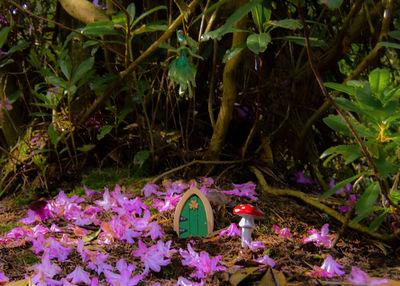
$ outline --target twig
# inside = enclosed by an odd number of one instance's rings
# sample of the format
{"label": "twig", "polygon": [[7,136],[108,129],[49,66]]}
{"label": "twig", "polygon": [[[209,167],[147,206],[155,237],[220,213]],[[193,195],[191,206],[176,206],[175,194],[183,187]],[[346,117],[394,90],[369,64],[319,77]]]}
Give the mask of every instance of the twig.
{"label": "twig", "polygon": [[[282,196],[289,196],[297,198],[310,205],[320,210],[329,215],[343,224],[345,223],[345,217],[333,209],[318,201],[304,193],[300,191],[288,189],[280,189],[269,187],[262,173],[254,166],[250,166],[250,170],[254,173],[258,180],[260,186],[262,190],[266,193],[271,195]],[[400,238],[400,229],[396,230],[393,234],[372,232],[368,230],[368,228],[359,224],[349,226],[350,228],[358,231],[380,240],[388,242],[398,241]]]}
{"label": "twig", "polygon": [[[146,59],[157,50],[159,45],[163,42],[171,37],[175,31],[181,24],[184,16],[181,13],[169,27],[161,36],[161,37],[156,41],[144,52],[132,63],[124,71],[120,72],[119,77],[111,86],[110,88],[106,90],[104,94],[93,103],[81,118],[78,124],[83,124],[99,107],[106,100],[117,88],[125,77],[130,74]],[[189,5],[190,13],[192,13],[201,0],[193,0],[193,2]]]}
{"label": "twig", "polygon": [[[358,133],[340,108],[333,99],[333,97],[328,93],[321,77],[317,69],[313,60],[313,55],[310,47],[308,31],[307,27],[305,23],[305,19],[303,11],[299,0],[297,0],[298,8],[303,27],[309,63],[316,79],[324,96],[328,99],[329,103],[333,106],[340,116],[345,122],[346,125],[349,129],[355,138],[357,142],[360,146],[365,157],[366,158],[370,168],[374,170],[374,176],[380,187],[381,192],[386,198],[393,207],[397,209],[397,205],[394,203],[389,195],[387,190],[382,181],[379,174],[379,171],[370,153]],[[387,9],[385,9],[385,14],[387,13]],[[387,0],[390,2],[392,0]]]}
{"label": "twig", "polygon": [[14,6],[19,10],[22,12],[27,14],[32,17],[46,22],[54,24],[62,28],[63,29],[73,32],[87,39],[95,41],[101,46],[105,49],[106,49],[112,52],[121,57],[123,57],[123,55],[121,54],[116,50],[110,47],[106,44],[96,38],[87,35],[69,27],[64,25],[63,24],[56,21],[38,16],[26,9],[25,9],[20,5],[14,1],[12,0],[5,0]]}
{"label": "twig", "polygon": [[180,170],[191,166],[197,164],[207,164],[213,165],[220,164],[220,165],[227,164],[235,164],[242,163],[242,160],[224,161],[209,161],[199,160],[195,160],[193,161],[192,161],[172,169],[165,172],[154,178],[151,182],[154,183],[156,182],[163,177],[171,174],[176,172]]}

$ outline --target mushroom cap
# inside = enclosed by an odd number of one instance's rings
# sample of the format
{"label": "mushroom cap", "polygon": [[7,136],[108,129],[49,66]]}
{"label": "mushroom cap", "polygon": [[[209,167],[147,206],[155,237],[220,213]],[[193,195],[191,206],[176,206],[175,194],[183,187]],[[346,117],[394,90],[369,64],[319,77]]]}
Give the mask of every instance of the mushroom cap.
{"label": "mushroom cap", "polygon": [[243,215],[243,214],[247,215],[251,215],[257,217],[262,218],[264,217],[264,213],[262,211],[255,207],[251,205],[247,204],[241,204],[243,205],[238,205],[238,206],[234,208],[233,213],[239,215]]}

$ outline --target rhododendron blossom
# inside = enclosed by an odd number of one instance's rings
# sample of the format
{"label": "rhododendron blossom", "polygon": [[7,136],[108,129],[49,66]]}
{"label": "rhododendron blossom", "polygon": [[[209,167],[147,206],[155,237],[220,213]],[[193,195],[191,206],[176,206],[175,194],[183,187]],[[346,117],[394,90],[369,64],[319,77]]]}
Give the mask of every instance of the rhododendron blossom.
{"label": "rhododendron blossom", "polygon": [[275,261],[268,256],[269,255],[264,255],[264,256],[253,260],[261,264],[270,265],[268,266],[274,267],[276,265]]}
{"label": "rhododendron blossom", "polygon": [[341,270],[344,266],[341,265],[334,260],[331,255],[328,255],[325,259],[321,267],[319,268],[318,266],[314,266],[315,271],[311,273],[311,275],[316,276],[325,277],[342,276],[346,273],[345,272]]}
{"label": "rhododendron blossom", "polygon": [[350,275],[346,277],[346,280],[355,284],[356,285],[379,285],[388,283],[388,279],[379,279],[381,280],[375,279],[371,279],[370,281],[370,277],[363,271],[359,268],[355,266],[352,266]]}
{"label": "rhododendron blossom", "polygon": [[241,232],[237,227],[235,223],[231,223],[231,225],[227,228],[221,231],[220,234],[221,237],[225,235],[225,234],[229,237],[237,236],[241,236]]}
{"label": "rhododendron blossom", "polygon": [[290,231],[289,229],[285,228],[280,229],[278,226],[274,225],[273,224],[273,229],[274,229],[276,234],[280,235],[281,237],[288,238],[292,237],[293,235]]}
{"label": "rhododendron blossom", "polygon": [[308,232],[311,234],[310,236],[303,239],[303,243],[313,242],[319,247],[324,246],[329,248],[332,242],[332,239],[330,235],[328,235],[329,231],[329,224],[326,224],[322,226],[320,234],[316,229],[314,229]]}
{"label": "rhododendron blossom", "polygon": [[179,251],[181,255],[184,259],[182,261],[182,265],[187,266],[191,266],[196,268],[196,271],[189,276],[199,278],[205,278],[210,276],[216,271],[222,271],[227,269],[223,266],[218,266],[217,264],[221,258],[221,254],[211,259],[210,256],[206,251],[201,251],[200,254],[194,251],[188,242],[187,248],[188,246],[188,251],[181,249]]}

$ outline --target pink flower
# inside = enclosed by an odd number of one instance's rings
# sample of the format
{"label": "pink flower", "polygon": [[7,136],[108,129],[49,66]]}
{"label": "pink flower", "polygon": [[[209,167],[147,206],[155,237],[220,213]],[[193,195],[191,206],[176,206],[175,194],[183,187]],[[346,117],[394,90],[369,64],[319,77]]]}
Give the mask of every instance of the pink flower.
{"label": "pink flower", "polygon": [[[168,251],[162,241],[158,242],[164,245],[154,245],[148,248],[146,246],[140,239],[138,242],[138,249],[132,252],[132,254],[137,257],[140,257],[142,262],[145,267],[145,269],[142,274],[146,276],[150,269],[156,272],[160,272],[162,266],[168,265],[170,263],[170,259],[165,259],[165,257],[169,257],[171,253],[170,253],[168,245]],[[170,245],[172,241],[167,244]]]}
{"label": "pink flower", "polygon": [[376,280],[378,279],[373,279],[369,282],[368,282],[370,278],[366,273],[359,268],[355,266],[352,266],[350,276],[348,276],[346,277],[347,281],[351,282],[357,285],[378,285],[388,283],[388,280],[386,279]]}
{"label": "pink flower", "polygon": [[241,236],[241,232],[237,227],[235,223],[231,223],[231,225],[227,228],[221,231],[220,234],[221,237],[225,235],[225,233],[228,237],[232,237],[236,235]]}
{"label": "pink flower", "polygon": [[244,244],[249,247],[252,251],[255,251],[259,249],[265,249],[265,245],[260,241],[251,241],[250,243],[246,240],[244,240]]}
{"label": "pink flower", "polygon": [[181,198],[181,196],[179,195],[173,195],[173,193],[168,193],[166,196],[164,201],[159,200],[157,199],[153,199],[153,202],[156,203],[152,205],[152,208],[157,208],[160,213],[170,210],[174,209],[176,204],[178,203]]}
{"label": "pink flower", "polygon": [[296,182],[302,184],[307,184],[314,185],[315,183],[316,182],[312,179],[308,178],[307,179],[302,171],[301,171],[299,171],[294,174]]}
{"label": "pink flower", "polygon": [[143,187],[142,191],[141,191],[144,196],[147,197],[151,196],[152,194],[156,194],[158,190],[158,186],[155,184],[153,184],[149,182]]}
{"label": "pink flower", "polygon": [[165,186],[167,195],[168,194],[172,194],[176,193],[179,194],[183,192],[184,190],[188,188],[188,185],[185,183],[181,181],[176,181],[169,185],[167,185]]}
{"label": "pink flower", "polygon": [[103,194],[103,200],[98,200],[94,201],[94,203],[102,207],[103,207],[103,209],[107,211],[108,210],[113,207],[115,207],[117,206],[115,200],[110,196],[109,191],[106,187],[105,190]]}
{"label": "pink flower", "polygon": [[66,276],[66,279],[72,279],[71,282],[75,284],[81,283],[85,283],[87,285],[91,285],[91,283],[90,274],[82,269],[80,266],[76,266],[75,270]]}
{"label": "pink flower", "polygon": [[268,266],[274,267],[276,265],[275,261],[268,256],[269,255],[264,255],[264,256],[253,260],[261,264],[270,265]]}
{"label": "pink flower", "polygon": [[6,276],[5,275],[3,272],[0,272],[0,282],[8,282],[9,280],[10,279]]}
{"label": "pink flower", "polygon": [[183,258],[182,265],[187,266],[192,266],[196,268],[195,272],[191,274],[191,277],[200,278],[204,278],[208,277],[212,275],[214,271],[222,271],[227,269],[223,266],[217,266],[218,263],[222,256],[219,255],[211,259],[210,256],[206,251],[201,251],[200,254],[194,251],[188,242],[188,251],[182,249],[178,250]]}
{"label": "pink flower", "polygon": [[275,229],[275,233],[280,235],[280,236],[289,238],[293,236],[293,235],[290,231],[289,229],[285,228],[280,229],[278,226],[274,225],[273,226],[274,231]]}
{"label": "pink flower", "polygon": [[199,283],[198,282],[194,282],[190,281],[187,279],[181,276],[178,278],[177,285],[178,286],[200,286],[204,285],[204,282],[203,281]]}
{"label": "pink flower", "polygon": [[157,238],[162,238],[164,235],[162,231],[162,228],[158,223],[152,222],[148,225],[150,229],[149,232],[144,236],[150,236],[152,240],[155,240]]}
{"label": "pink flower", "polygon": [[85,191],[85,195],[86,193],[87,197],[91,197],[91,196],[96,194],[100,194],[100,192],[95,192],[97,191],[90,190],[84,185],[83,187]]}
{"label": "pink flower", "polygon": [[132,264],[127,264],[124,259],[120,259],[116,264],[116,267],[120,274],[117,274],[111,271],[105,270],[104,275],[105,273],[106,281],[108,282],[112,285],[119,286],[132,286],[137,285],[144,276],[143,274],[141,275],[135,275],[131,278],[133,272],[136,268],[136,266]]}
{"label": "pink flower", "polygon": [[316,229],[314,229],[308,232],[311,234],[309,237],[307,237],[302,240],[303,243],[313,242],[319,247],[323,246],[328,247],[331,245],[332,239],[330,235],[328,235],[329,231],[329,224],[326,224],[322,226],[321,230],[321,234],[320,235]]}
{"label": "pink flower", "polygon": [[54,277],[57,274],[61,272],[61,268],[57,265],[52,263],[49,257],[49,252],[45,251],[42,257],[42,259],[41,264],[37,264],[33,267],[35,270],[35,274],[32,278],[32,283],[36,284],[40,282],[47,280],[45,279],[50,279]]}
{"label": "pink flower", "polygon": [[235,188],[233,190],[229,191],[221,191],[221,193],[238,196],[241,197],[246,197],[252,200],[257,200],[257,194],[255,190],[256,186],[254,183],[250,182],[242,184],[233,184]]}
{"label": "pink flower", "polygon": [[329,277],[332,277],[336,275],[341,276],[342,276],[346,273],[345,272],[341,270],[344,266],[343,266],[339,264],[333,259],[331,255],[328,255],[325,259],[321,267],[321,269],[327,271],[325,272],[332,276]]}

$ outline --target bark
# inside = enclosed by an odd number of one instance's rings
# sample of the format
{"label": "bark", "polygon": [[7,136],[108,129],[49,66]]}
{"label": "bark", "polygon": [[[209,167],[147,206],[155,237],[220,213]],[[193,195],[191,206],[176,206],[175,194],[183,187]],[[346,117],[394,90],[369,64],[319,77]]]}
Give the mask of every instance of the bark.
{"label": "bark", "polygon": [[109,17],[101,9],[90,2],[85,0],[58,0],[66,12],[73,17],[86,24],[87,24],[99,21],[110,21]]}
{"label": "bark", "polygon": [[[226,136],[232,117],[237,92],[236,81],[236,72],[238,69],[242,58],[243,52],[240,52],[234,57],[226,62],[223,73],[223,92],[221,105],[217,120],[209,146],[205,156],[205,160],[218,160],[223,146],[225,142]],[[247,34],[242,32],[233,32],[232,47],[234,47],[246,41]],[[243,17],[235,26],[237,28],[246,29],[247,17]],[[247,0],[238,0],[236,4],[236,9],[238,9],[249,1]]]}

